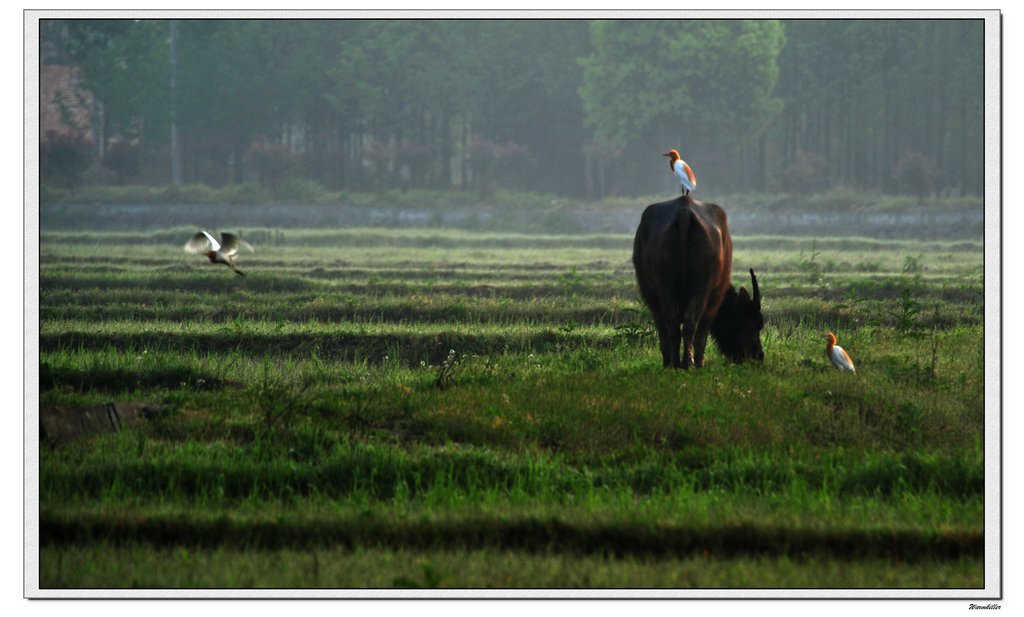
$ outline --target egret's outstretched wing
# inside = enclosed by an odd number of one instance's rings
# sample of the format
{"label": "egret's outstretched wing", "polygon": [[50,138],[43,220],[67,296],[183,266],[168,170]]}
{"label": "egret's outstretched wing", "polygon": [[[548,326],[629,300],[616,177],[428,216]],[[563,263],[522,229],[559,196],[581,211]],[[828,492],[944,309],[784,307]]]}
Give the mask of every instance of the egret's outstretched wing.
{"label": "egret's outstretched wing", "polygon": [[221,248],[221,244],[210,234],[204,230],[197,233],[184,245],[184,250],[191,253],[205,253],[209,251],[216,251]]}
{"label": "egret's outstretched wing", "polygon": [[248,243],[233,234],[227,233],[221,233],[223,243],[222,250],[222,254],[229,256],[233,256],[237,254],[240,248],[244,248],[251,252],[254,251],[253,247]]}

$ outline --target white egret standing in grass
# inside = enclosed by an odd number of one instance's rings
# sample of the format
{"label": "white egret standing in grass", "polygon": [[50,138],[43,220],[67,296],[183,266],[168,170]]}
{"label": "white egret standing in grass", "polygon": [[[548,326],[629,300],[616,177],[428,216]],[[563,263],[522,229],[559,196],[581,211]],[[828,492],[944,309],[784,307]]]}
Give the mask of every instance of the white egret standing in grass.
{"label": "white egret standing in grass", "polygon": [[837,340],[833,332],[827,332],[824,337],[827,342],[825,353],[834,367],[842,372],[856,372],[856,369],[851,358],[844,349],[836,344]]}

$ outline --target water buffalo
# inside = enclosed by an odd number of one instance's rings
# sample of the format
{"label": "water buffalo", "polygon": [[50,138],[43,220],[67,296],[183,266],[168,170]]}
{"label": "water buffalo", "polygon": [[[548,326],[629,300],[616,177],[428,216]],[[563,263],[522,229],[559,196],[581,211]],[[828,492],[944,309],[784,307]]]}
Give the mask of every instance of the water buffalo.
{"label": "water buffalo", "polygon": [[[709,332],[723,354],[737,364],[747,359],[764,360],[759,331],[764,327],[757,278],[750,269],[753,297],[742,287],[738,292],[730,283],[732,260],[732,245],[725,212],[718,205],[694,200],[690,195],[651,205],[644,210],[634,241],[633,260],[640,293],[656,321],[664,366],[687,368],[692,364],[699,368],[703,366],[705,349]],[[681,343],[684,347],[680,358]]]}

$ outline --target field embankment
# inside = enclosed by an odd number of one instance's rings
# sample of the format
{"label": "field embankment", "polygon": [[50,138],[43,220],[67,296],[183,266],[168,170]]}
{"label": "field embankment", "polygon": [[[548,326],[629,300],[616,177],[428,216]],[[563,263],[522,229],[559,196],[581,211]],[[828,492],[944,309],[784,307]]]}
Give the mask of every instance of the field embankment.
{"label": "field embankment", "polygon": [[[632,233],[644,206],[665,197],[607,198],[600,200],[580,200],[547,195],[502,192],[484,198],[469,192],[413,190],[371,194],[320,191],[310,194],[277,194],[256,185],[235,185],[218,189],[197,185],[184,187],[88,187],[75,191],[46,190],[40,212],[42,227],[49,230],[76,230],[86,219],[93,228],[115,231],[153,230],[181,226],[231,229],[244,220],[249,226],[280,229],[401,228],[500,230],[511,233],[610,234]],[[741,235],[856,236],[876,238],[953,240],[979,238],[983,235],[984,207],[980,198],[941,198],[920,202],[914,198],[867,193],[842,188],[815,195],[756,194],[706,195],[701,199],[721,204],[728,210],[733,233]]]}

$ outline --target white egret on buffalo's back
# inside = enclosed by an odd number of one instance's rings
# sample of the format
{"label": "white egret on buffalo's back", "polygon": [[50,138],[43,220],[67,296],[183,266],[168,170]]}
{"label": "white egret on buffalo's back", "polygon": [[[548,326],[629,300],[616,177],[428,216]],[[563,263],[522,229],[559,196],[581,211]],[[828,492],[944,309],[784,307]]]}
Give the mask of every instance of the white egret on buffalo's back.
{"label": "white egret on buffalo's back", "polygon": [[684,196],[690,195],[696,188],[697,184],[697,180],[693,171],[687,163],[681,159],[679,152],[673,149],[662,155],[670,158],[670,168],[680,181],[682,187],[682,191]]}

